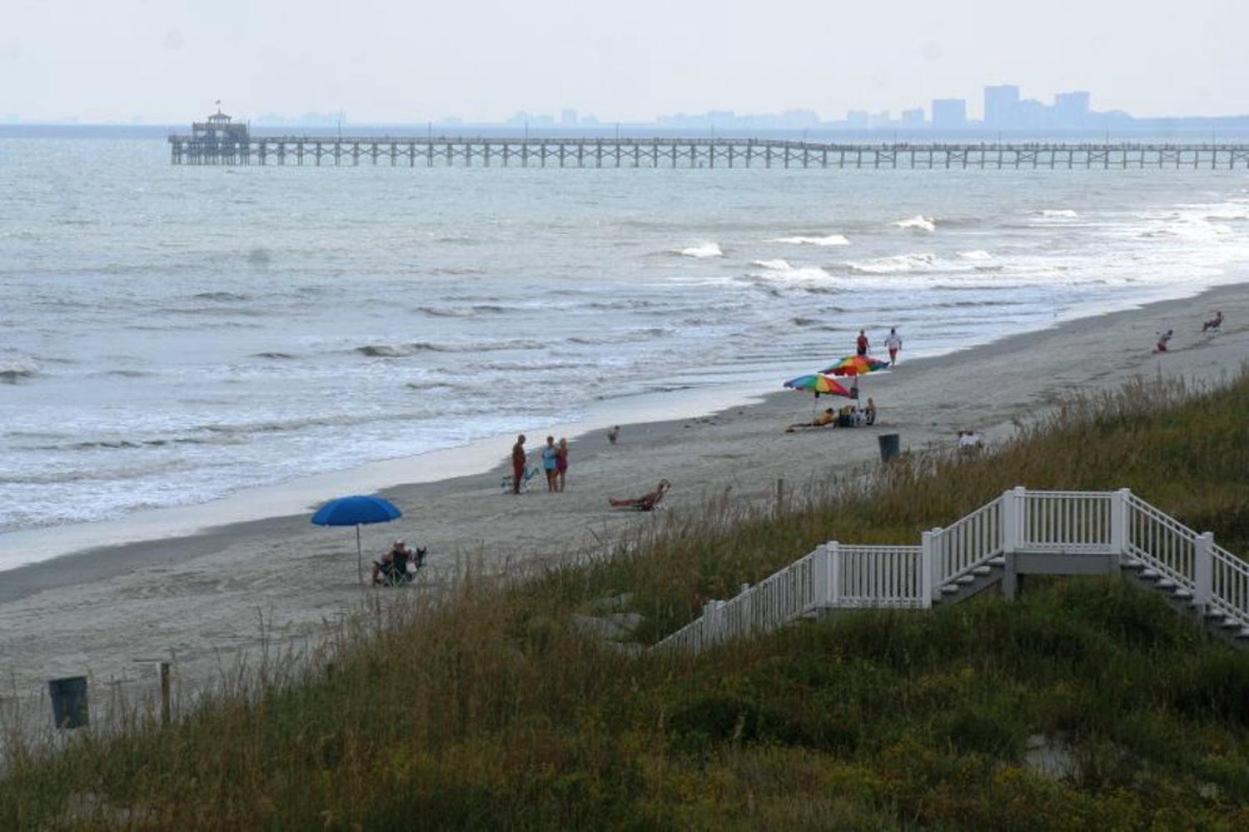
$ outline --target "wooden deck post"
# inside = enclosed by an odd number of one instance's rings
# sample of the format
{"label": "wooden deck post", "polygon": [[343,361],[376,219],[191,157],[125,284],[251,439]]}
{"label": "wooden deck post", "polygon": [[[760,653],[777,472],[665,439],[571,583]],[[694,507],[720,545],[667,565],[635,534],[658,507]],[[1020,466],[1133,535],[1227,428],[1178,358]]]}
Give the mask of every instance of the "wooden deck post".
{"label": "wooden deck post", "polygon": [[1208,611],[1213,594],[1213,549],[1214,541],[1212,532],[1206,532],[1198,535],[1195,541],[1194,552],[1193,576],[1194,582],[1194,601],[1202,612]]}
{"label": "wooden deck post", "polygon": [[937,548],[939,528],[929,531],[923,531],[921,538],[921,584],[922,606],[926,608],[931,608],[939,590],[938,577],[938,557]]}

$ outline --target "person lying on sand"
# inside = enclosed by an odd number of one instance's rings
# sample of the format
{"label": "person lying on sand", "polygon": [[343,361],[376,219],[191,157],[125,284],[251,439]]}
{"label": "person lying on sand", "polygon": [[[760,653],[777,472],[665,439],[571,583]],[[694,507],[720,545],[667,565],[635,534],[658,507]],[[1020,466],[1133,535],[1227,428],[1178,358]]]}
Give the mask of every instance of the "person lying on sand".
{"label": "person lying on sand", "polygon": [[1219,331],[1224,318],[1221,310],[1216,310],[1214,317],[1204,322],[1202,328],[1202,333],[1213,330],[1214,331]]}
{"label": "person lying on sand", "polygon": [[785,432],[790,433],[800,429],[813,428],[820,428],[836,424],[836,414],[832,408],[829,408],[824,411],[814,420],[810,422],[795,423],[790,425],[786,428]]}
{"label": "person lying on sand", "polygon": [[628,499],[617,499],[609,498],[609,503],[612,508],[629,508],[641,511],[651,511],[660,503],[672,484],[666,479],[661,479],[656,489],[640,498]]}

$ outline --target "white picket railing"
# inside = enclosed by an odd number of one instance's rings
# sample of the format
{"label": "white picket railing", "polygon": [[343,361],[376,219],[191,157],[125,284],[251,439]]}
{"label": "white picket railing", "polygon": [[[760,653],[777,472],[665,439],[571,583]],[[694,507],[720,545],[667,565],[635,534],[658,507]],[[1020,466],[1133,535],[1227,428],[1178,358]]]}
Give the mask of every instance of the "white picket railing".
{"label": "white picket railing", "polygon": [[1215,609],[1244,621],[1249,620],[1249,564],[1210,541],[1211,567],[1209,571],[1201,570],[1198,575],[1196,595],[1198,600],[1206,602]]}
{"label": "white picket railing", "polygon": [[774,630],[802,616],[824,608],[926,608],[941,596],[942,590],[1005,554],[1032,553],[1076,558],[1109,555],[1153,569],[1180,588],[1191,592],[1196,604],[1231,617],[1249,629],[1249,564],[1216,545],[1209,533],[1199,534],[1124,489],[1115,492],[1037,491],[1014,488],[946,528],[922,533],[920,546],[825,544],[754,586],[744,585],[738,595],[726,601],[708,601],[699,618],[660,641],[655,648],[680,648],[695,652],[730,638]]}
{"label": "white picket railing", "polygon": [[1113,492],[1023,491],[1021,495],[1013,498],[1021,501],[1020,536],[1016,549],[1036,552],[1059,552],[1067,554],[1109,554],[1117,551],[1112,540]]}
{"label": "white picket railing", "polygon": [[832,580],[827,598],[829,607],[924,607],[922,571],[922,546],[838,545],[830,544],[832,558],[831,567]]}

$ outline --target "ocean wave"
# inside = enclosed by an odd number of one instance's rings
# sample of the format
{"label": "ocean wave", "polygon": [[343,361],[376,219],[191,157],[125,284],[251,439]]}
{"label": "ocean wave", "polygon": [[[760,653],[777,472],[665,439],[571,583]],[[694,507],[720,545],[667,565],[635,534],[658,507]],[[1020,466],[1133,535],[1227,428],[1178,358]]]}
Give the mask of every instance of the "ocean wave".
{"label": "ocean wave", "polygon": [[263,351],[252,354],[252,357],[274,360],[287,360],[295,358],[294,354],[276,351]]}
{"label": "ocean wave", "polygon": [[810,236],[798,235],[772,239],[767,242],[800,245],[811,245],[821,247],[844,246],[849,245],[850,241],[842,234],[830,234],[822,236]]}
{"label": "ocean wave", "polygon": [[546,347],[542,342],[522,339],[513,340],[454,343],[413,342],[397,344],[372,344],[355,348],[355,352],[368,357],[393,358],[408,357],[425,352],[436,352],[449,353],[521,350],[537,350]]}
{"label": "ocean wave", "polygon": [[847,262],[846,266],[853,272],[864,274],[891,274],[934,269],[939,261],[935,254],[928,253],[915,253],[884,257],[871,260],[853,262]]}
{"label": "ocean wave", "polygon": [[1072,209],[1044,209],[1039,211],[1039,215],[1046,218],[1052,218],[1073,219],[1079,216],[1078,212]]}
{"label": "ocean wave", "polygon": [[788,271],[792,269],[791,263],[783,259],[772,259],[766,260],[752,261],[752,265],[769,270],[780,271]]}
{"label": "ocean wave", "polygon": [[682,249],[676,252],[683,256],[701,259],[718,257],[722,257],[724,254],[719,244],[714,242],[709,242]]}
{"label": "ocean wave", "polygon": [[416,311],[431,317],[445,317],[464,318],[473,317],[484,314],[501,314],[507,311],[505,307],[491,304],[477,304],[470,307],[447,307],[425,306],[416,307]]}
{"label": "ocean wave", "polygon": [[822,268],[813,266],[803,267],[796,267],[783,260],[762,261],[757,264],[763,266],[764,271],[750,274],[753,279],[773,283],[777,282],[794,284],[827,283],[833,279],[831,274]]}
{"label": "ocean wave", "polygon": [[989,252],[982,250],[974,250],[968,251],[958,252],[957,256],[961,259],[972,261],[984,261],[991,260],[992,256]]}
{"label": "ocean wave", "polygon": [[207,300],[219,302],[241,302],[251,300],[249,295],[225,291],[209,291],[195,294],[193,298],[199,300]]}
{"label": "ocean wave", "polygon": [[933,218],[924,217],[923,215],[917,215],[912,217],[900,220],[894,222],[893,225],[899,228],[918,231],[933,232],[936,230],[936,224]]}
{"label": "ocean wave", "polygon": [[93,377],[107,377],[136,378],[149,377],[155,375],[155,373],[148,371],[128,369],[114,369],[97,372],[92,374]]}
{"label": "ocean wave", "polygon": [[571,336],[565,339],[566,343],[581,345],[600,345],[630,342],[642,342],[666,336],[671,334],[671,330],[663,327],[649,327],[641,329],[630,330],[622,333],[612,333],[601,335],[591,335]]}
{"label": "ocean wave", "polygon": [[38,375],[38,370],[34,365],[18,363],[20,364],[6,364],[0,365],[0,384],[6,384],[15,385],[29,380]]}

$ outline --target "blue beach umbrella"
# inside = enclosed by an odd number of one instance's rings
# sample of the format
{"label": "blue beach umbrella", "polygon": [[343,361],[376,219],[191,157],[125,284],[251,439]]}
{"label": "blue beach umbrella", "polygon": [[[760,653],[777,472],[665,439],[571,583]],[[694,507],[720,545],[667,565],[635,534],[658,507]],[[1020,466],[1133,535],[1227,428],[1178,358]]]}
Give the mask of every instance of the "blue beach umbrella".
{"label": "blue beach umbrella", "polygon": [[358,562],[358,578],[363,584],[362,553],[360,525],[388,522],[401,516],[401,511],[387,500],[374,496],[349,496],[332,500],[321,506],[311,519],[312,523],[324,526],[356,526]]}

